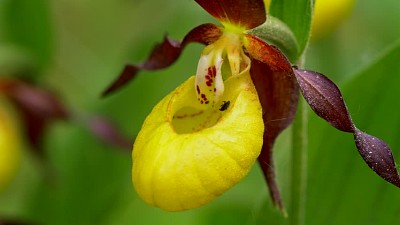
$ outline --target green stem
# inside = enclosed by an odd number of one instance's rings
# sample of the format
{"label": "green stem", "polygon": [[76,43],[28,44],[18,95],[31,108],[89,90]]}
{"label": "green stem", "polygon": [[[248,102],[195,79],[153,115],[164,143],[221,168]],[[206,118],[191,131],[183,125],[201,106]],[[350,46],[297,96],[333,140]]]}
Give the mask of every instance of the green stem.
{"label": "green stem", "polygon": [[307,161],[308,157],[307,153],[308,137],[308,107],[304,99],[300,97],[299,104],[297,114],[293,124],[292,131],[292,164],[292,168],[290,181],[291,181],[290,187],[291,191],[291,201],[289,215],[289,225],[304,225],[305,223],[307,182]]}

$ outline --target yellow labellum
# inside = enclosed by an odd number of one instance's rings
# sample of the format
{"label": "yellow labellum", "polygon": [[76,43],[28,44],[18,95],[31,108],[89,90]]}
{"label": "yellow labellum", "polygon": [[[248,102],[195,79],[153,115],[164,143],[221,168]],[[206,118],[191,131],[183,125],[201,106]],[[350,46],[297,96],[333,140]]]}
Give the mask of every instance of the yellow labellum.
{"label": "yellow labellum", "polygon": [[20,140],[18,139],[19,135],[18,134],[16,121],[5,102],[0,97],[0,192],[4,191],[8,186],[12,180],[15,176],[18,168],[19,168],[21,156],[19,144]]}
{"label": "yellow labellum", "polygon": [[242,179],[249,171],[260,153],[264,128],[262,117],[262,111],[256,91],[253,85],[248,72],[231,77],[225,81],[225,90],[220,102],[221,107],[210,107],[206,109],[196,100],[196,93],[193,89],[195,77],[190,78],[161,101],[153,110],[146,120],[135,142],[132,155],[133,160],[132,177],[134,187],[143,200],[147,203],[168,211],[180,211],[201,206],[209,202],[226,191]]}

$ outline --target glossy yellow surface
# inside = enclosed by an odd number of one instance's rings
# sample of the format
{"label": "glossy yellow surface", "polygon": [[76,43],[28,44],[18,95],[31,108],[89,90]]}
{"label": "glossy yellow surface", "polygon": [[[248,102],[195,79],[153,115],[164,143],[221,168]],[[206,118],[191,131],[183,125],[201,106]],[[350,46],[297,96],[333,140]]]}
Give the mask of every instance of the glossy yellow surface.
{"label": "glossy yellow surface", "polygon": [[[241,180],[249,171],[260,153],[264,128],[262,117],[262,111],[256,91],[251,81],[249,73],[247,72],[240,75],[231,77],[224,82],[226,88],[219,104],[224,105],[223,110],[219,107],[205,109],[196,99],[196,94],[194,90],[195,77],[190,78],[161,101],[153,110],[146,120],[134,144],[132,156],[133,161],[132,176],[133,183],[137,192],[147,203],[168,211],[179,211],[199,207],[213,200]],[[230,102],[227,108],[226,101]]]}

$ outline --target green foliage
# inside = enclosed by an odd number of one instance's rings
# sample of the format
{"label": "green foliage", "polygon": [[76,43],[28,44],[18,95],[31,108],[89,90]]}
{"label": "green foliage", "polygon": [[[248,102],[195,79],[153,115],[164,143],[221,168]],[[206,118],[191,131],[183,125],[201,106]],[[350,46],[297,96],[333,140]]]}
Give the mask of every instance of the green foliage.
{"label": "green foliage", "polygon": [[53,28],[49,10],[50,6],[47,0],[20,0],[16,1],[12,0],[5,0],[4,3],[4,24],[6,37],[5,38],[6,42],[24,48],[32,58],[38,68],[41,69],[49,65],[53,52]]}
{"label": "green foliage", "polygon": [[277,18],[272,16],[268,16],[268,18],[266,22],[260,26],[250,31],[249,33],[254,35],[262,39],[268,43],[277,46],[285,55],[291,62],[295,62],[299,55],[299,47],[296,38],[290,28],[284,23]]}
{"label": "green foliage", "polygon": [[[309,197],[307,224],[395,224],[400,222],[396,212],[400,209],[398,203],[400,196],[399,189],[378,178],[365,164],[361,159],[353,143],[351,135],[342,134],[323,124],[318,119],[310,124],[310,140]],[[343,88],[343,94],[356,125],[362,130],[380,137],[388,143],[393,150],[395,158],[399,163],[400,143],[398,139],[398,132],[400,125],[400,109],[397,98],[400,94],[398,86],[400,82],[400,67],[397,60],[400,55],[400,42],[387,51],[368,67],[350,80]]]}
{"label": "green foliage", "polygon": [[276,17],[284,22],[290,27],[297,39],[299,47],[299,57],[303,52],[308,44],[310,33],[311,23],[313,7],[313,0],[272,0],[271,2],[270,11],[271,15]]}

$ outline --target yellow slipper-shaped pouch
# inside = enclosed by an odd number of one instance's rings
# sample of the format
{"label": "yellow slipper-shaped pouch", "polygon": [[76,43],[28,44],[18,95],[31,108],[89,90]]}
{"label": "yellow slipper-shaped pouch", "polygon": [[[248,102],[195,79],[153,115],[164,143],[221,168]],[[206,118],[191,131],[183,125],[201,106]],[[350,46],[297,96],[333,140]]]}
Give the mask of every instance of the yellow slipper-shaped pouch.
{"label": "yellow slipper-shaped pouch", "polygon": [[158,103],[145,121],[134,144],[132,156],[133,160],[132,178],[135,189],[140,196],[147,203],[168,211],[179,211],[202,206],[222,194],[242,179],[249,171],[260,153],[264,128],[262,117],[262,109],[255,89],[248,71],[236,76],[232,76],[224,81],[225,91],[213,107],[200,104],[197,98],[195,88],[195,76],[191,77],[175,90]]}

